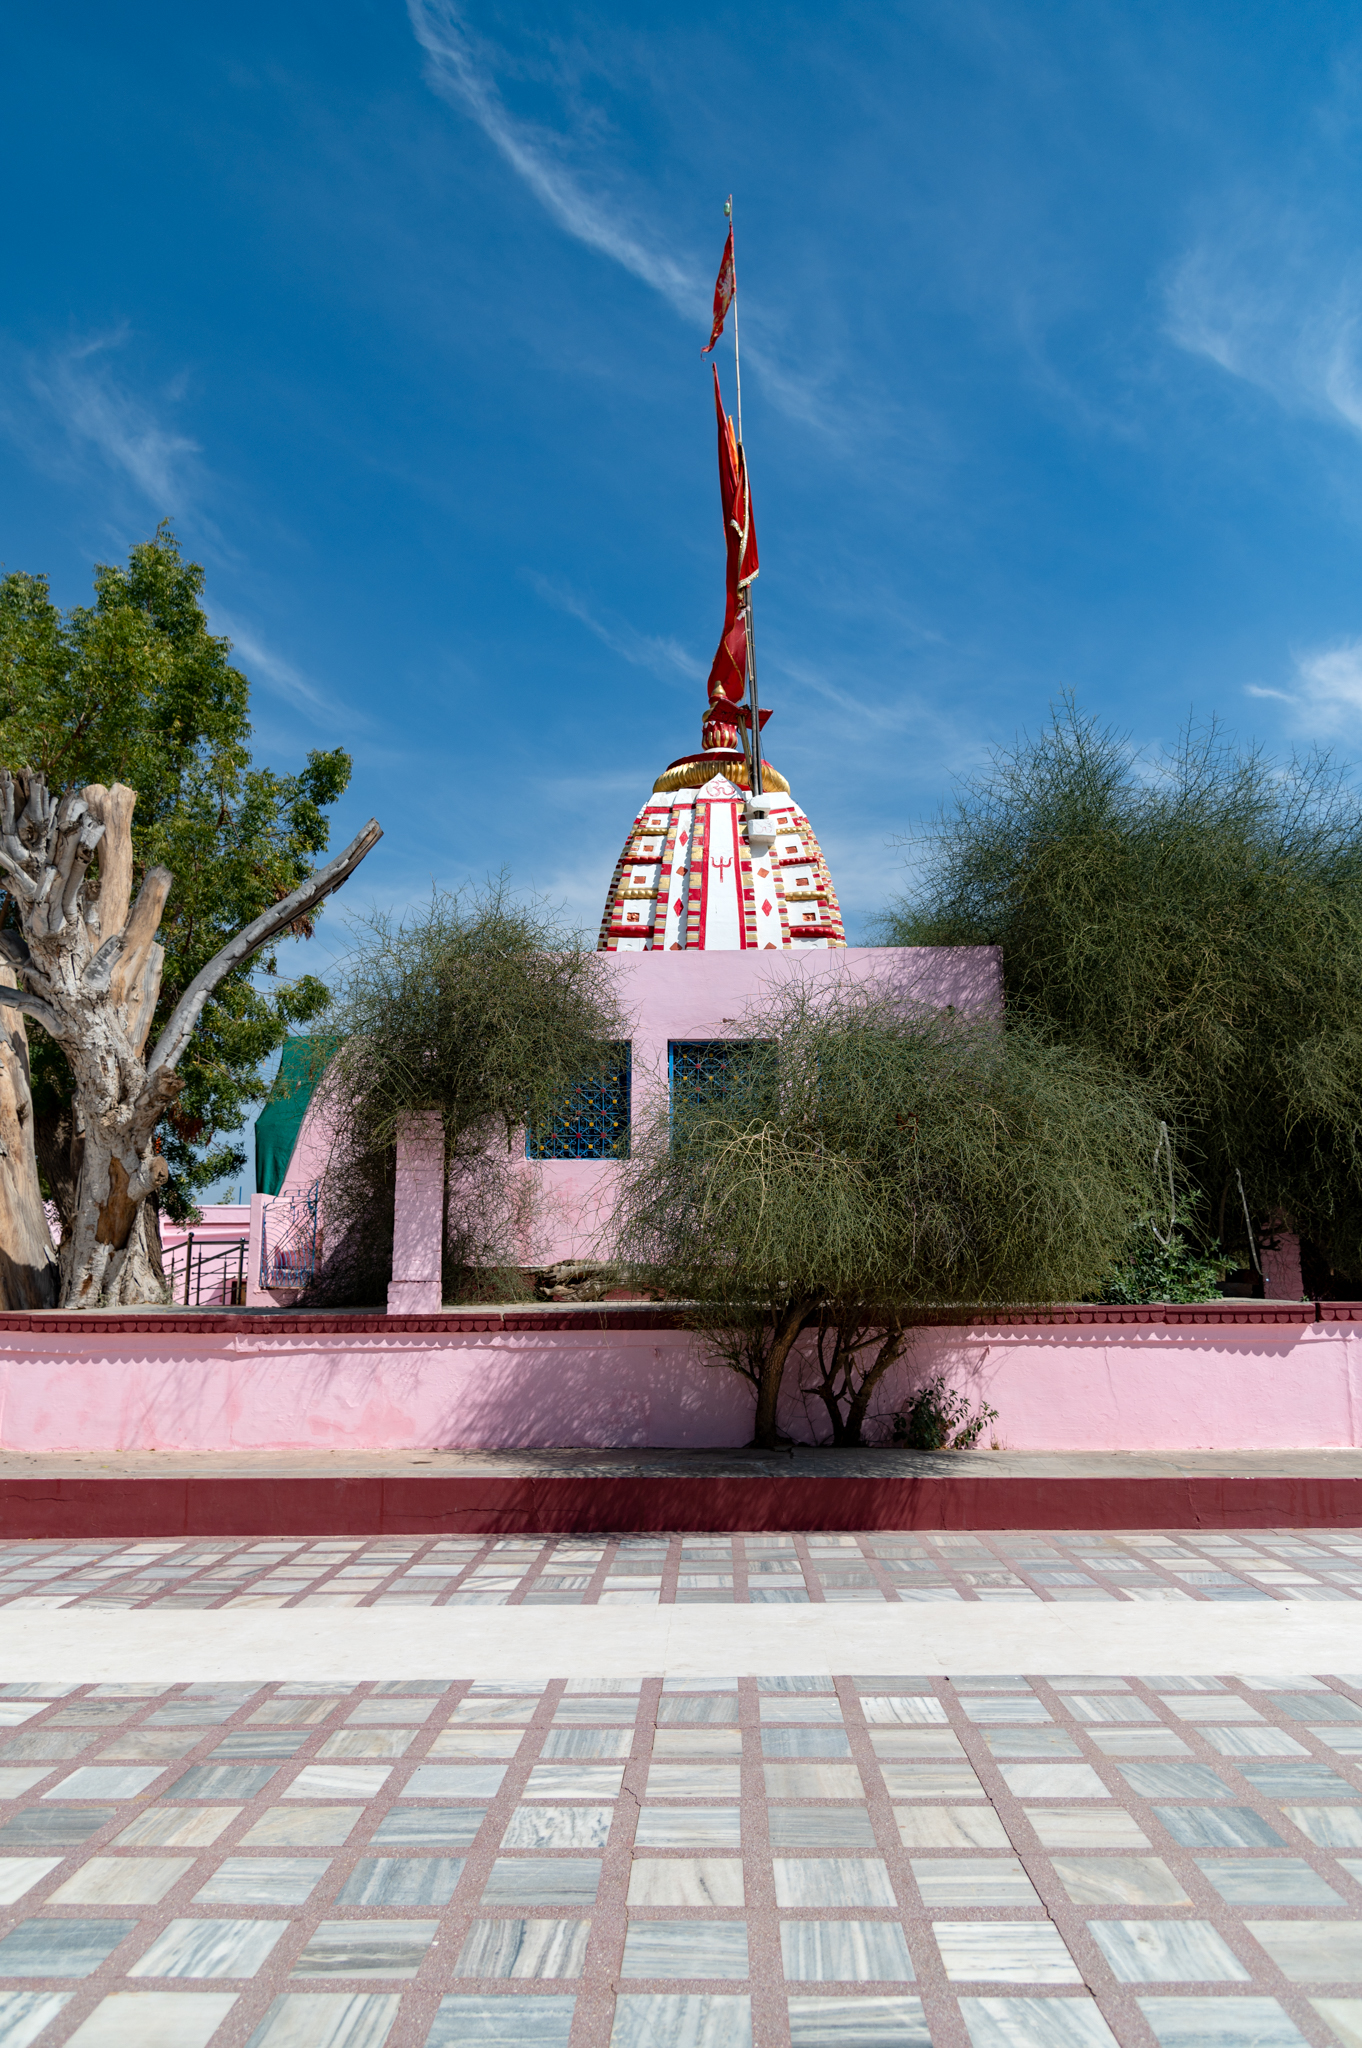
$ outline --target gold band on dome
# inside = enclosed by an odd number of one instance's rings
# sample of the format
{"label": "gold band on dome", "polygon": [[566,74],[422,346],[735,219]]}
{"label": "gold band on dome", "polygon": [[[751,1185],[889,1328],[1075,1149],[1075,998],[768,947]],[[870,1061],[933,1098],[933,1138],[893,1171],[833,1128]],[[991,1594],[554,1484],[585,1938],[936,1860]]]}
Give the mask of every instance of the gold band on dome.
{"label": "gold band on dome", "polygon": [[[746,789],[751,786],[745,758],[740,754],[691,758],[675,764],[663,773],[653,784],[653,794],[668,794],[686,787],[701,787],[719,773],[738,786]],[[784,777],[768,763],[762,762],[764,792],[790,795],[790,787]]]}

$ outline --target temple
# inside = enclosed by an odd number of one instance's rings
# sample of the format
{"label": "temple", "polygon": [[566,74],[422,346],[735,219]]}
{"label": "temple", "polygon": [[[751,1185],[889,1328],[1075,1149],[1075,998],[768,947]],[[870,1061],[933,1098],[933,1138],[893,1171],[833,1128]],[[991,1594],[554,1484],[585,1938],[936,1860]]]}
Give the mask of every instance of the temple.
{"label": "temple", "polygon": [[840,907],[818,841],[783,776],[762,758],[754,796],[752,763],[768,713],[757,710],[750,624],[750,588],[759,568],[743,450],[723,409],[715,376],[720,478],[727,554],[727,599],[723,631],[710,675],[699,751],[670,762],[639,811],[614,871],[600,928],[599,950],[616,952],[669,951],[806,950],[846,946]]}

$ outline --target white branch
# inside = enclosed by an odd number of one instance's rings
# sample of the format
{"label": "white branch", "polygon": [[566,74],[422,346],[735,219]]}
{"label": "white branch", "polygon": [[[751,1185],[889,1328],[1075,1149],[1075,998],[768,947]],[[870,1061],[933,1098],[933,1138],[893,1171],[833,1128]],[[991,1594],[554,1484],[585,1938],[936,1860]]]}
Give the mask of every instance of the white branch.
{"label": "white branch", "polygon": [[6,1004],[19,1009],[39,1023],[47,1033],[59,1042],[65,1037],[64,1025],[54,1009],[38,998],[23,991],[0,984],[0,1004]]}
{"label": "white branch", "polygon": [[216,954],[192,981],[169,1020],[147,1065],[148,1080],[160,1069],[177,1065],[209,996],[224,977],[285,928],[312,909],[346,880],[383,834],[377,821],[372,819],[338,857],[277,904],[257,918]]}

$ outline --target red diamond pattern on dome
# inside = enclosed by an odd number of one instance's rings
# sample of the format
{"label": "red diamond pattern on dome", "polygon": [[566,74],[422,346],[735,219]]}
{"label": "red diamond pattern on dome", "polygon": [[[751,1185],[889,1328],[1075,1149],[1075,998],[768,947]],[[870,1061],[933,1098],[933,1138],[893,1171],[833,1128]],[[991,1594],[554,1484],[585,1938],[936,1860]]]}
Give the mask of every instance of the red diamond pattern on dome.
{"label": "red diamond pattern on dome", "polygon": [[771,914],[772,906],[769,899],[763,899],[761,906],[762,914],[768,916]]}
{"label": "red diamond pattern on dome", "polygon": [[683,902],[678,898],[672,907],[678,916],[682,914],[683,910]]}

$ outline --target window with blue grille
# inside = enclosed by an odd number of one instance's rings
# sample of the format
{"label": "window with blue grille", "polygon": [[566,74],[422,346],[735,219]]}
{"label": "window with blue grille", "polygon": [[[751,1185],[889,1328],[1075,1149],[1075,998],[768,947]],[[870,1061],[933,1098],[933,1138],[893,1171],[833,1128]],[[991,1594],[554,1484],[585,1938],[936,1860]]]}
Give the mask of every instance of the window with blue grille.
{"label": "window with blue grille", "polygon": [[727,1103],[737,1108],[769,1079],[768,1064],[771,1049],[766,1041],[721,1040],[717,1041],[670,1041],[669,1046],[669,1078],[673,1111],[686,1106],[705,1107]]}
{"label": "window with blue grille", "polygon": [[534,1160],[627,1158],[629,1153],[631,1073],[631,1047],[627,1041],[610,1046],[610,1066],[573,1087],[557,1115],[527,1134],[527,1157]]}

